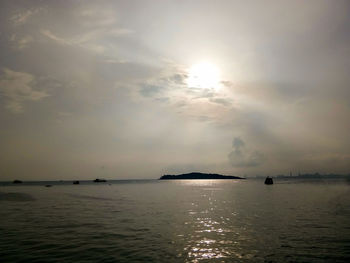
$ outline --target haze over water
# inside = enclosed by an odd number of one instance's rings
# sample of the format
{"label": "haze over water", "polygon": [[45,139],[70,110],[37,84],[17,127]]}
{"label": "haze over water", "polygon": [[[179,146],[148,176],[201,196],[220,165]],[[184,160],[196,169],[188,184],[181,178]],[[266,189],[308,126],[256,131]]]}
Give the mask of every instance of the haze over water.
{"label": "haze over water", "polygon": [[[76,185],[58,183],[49,189],[39,185],[0,186],[0,257],[2,262],[211,262],[347,262],[350,258],[350,185],[344,181],[321,181],[281,180],[270,186],[265,186],[261,180],[193,180],[167,181],[146,180],[142,181],[113,181],[110,185],[89,183]],[[18,193],[10,195],[4,193]]]}

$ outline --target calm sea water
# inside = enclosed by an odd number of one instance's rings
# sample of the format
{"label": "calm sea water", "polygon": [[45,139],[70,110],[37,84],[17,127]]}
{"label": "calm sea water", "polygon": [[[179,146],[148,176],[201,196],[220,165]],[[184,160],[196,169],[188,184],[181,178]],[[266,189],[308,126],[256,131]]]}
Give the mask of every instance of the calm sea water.
{"label": "calm sea water", "polygon": [[110,184],[97,184],[89,183],[77,185],[58,183],[48,189],[40,184],[36,185],[0,186],[0,262],[6,262],[350,262],[350,184],[343,181],[277,181],[271,186],[265,186],[261,180],[228,180],[164,181],[150,180],[148,181],[115,181]]}

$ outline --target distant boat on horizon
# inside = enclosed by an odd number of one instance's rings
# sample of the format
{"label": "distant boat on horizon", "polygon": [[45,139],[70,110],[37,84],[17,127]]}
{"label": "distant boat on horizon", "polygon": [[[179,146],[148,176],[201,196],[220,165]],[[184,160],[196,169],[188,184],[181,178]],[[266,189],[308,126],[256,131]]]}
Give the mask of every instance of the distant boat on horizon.
{"label": "distant boat on horizon", "polygon": [[17,184],[24,183],[20,180],[17,180],[17,179],[12,182],[13,184]]}
{"label": "distant boat on horizon", "polygon": [[77,180],[72,182],[74,183],[72,184],[79,184],[81,183]]}
{"label": "distant boat on horizon", "polygon": [[273,179],[271,177],[267,176],[264,183],[267,185],[272,185],[273,183]]}

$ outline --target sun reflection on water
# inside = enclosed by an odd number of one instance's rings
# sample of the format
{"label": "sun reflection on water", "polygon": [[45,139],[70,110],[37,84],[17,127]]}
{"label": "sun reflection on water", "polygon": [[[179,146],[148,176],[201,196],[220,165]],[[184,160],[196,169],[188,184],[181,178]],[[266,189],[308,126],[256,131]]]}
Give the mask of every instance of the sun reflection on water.
{"label": "sun reflection on water", "polygon": [[189,262],[198,262],[202,260],[217,259],[222,259],[230,256],[231,254],[225,245],[231,243],[219,238],[219,236],[223,236],[226,232],[230,232],[230,230],[225,228],[222,223],[227,219],[223,218],[214,218],[217,200],[212,195],[212,191],[220,191],[221,188],[216,186],[211,188],[213,182],[208,182],[198,181],[195,185],[206,186],[202,189],[208,194],[202,194],[199,203],[191,203],[192,208],[187,212],[192,220],[189,222],[195,235],[189,240],[187,245],[184,249],[188,256]]}
{"label": "sun reflection on water", "polygon": [[182,210],[186,219],[183,223],[176,236],[180,249],[179,253],[185,262],[225,262],[228,260],[235,260],[240,261],[249,257],[245,251],[243,240],[251,240],[248,233],[245,232],[238,218],[240,214],[237,209],[235,200],[226,194],[229,193],[224,191],[225,185],[229,183],[232,190],[240,184],[234,181],[226,182],[215,180],[182,180],[184,181],[173,182],[187,187],[188,191],[191,191],[191,200],[183,199],[182,202],[184,210]]}

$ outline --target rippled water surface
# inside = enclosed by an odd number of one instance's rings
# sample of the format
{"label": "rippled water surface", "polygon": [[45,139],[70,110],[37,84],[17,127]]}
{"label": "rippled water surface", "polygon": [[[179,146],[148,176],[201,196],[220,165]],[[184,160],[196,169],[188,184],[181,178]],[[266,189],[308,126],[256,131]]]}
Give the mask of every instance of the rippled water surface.
{"label": "rippled water surface", "polygon": [[273,186],[267,186],[258,180],[216,180],[164,181],[150,180],[148,181],[115,181],[110,184],[96,184],[88,183],[77,185],[58,183],[49,188],[39,185],[0,186],[0,262],[6,262],[350,262],[350,185],[345,182],[321,182],[277,181]]}

